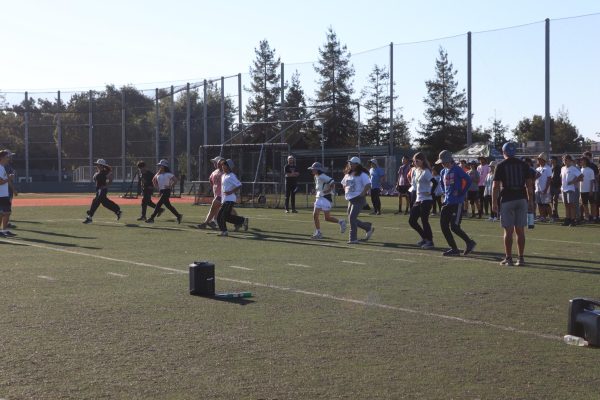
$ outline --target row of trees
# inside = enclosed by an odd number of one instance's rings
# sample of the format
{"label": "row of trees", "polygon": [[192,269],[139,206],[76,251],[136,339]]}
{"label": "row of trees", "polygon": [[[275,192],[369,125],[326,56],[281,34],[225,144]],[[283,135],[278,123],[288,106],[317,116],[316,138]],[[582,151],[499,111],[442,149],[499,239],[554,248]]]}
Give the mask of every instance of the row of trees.
{"label": "row of trees", "polygon": [[[356,147],[359,134],[362,145],[387,145],[392,130],[395,148],[407,148],[414,144],[432,155],[443,149],[457,150],[465,146],[466,138],[466,113],[467,103],[465,91],[459,89],[455,71],[444,48],[440,48],[435,64],[435,77],[425,82],[427,93],[423,100],[426,106],[423,120],[415,129],[417,136],[413,142],[408,123],[398,108],[394,110],[394,121],[390,120],[391,99],[389,92],[390,74],[385,66],[374,65],[364,88],[357,94],[353,88],[354,69],[346,46],[341,44],[331,27],[327,33],[325,44],[319,50],[319,58],[314,66],[318,87],[312,98],[306,98],[297,70],[282,87],[280,72],[281,61],[266,39],[261,41],[255,51],[255,59],[250,68],[251,83],[245,89],[249,95],[244,114],[245,131],[235,139],[245,143],[261,143],[267,141],[287,141],[294,148],[317,148],[324,139],[329,147]],[[164,90],[159,91],[159,116],[156,115],[154,99],[131,86],[119,88],[107,86],[105,90],[93,93],[94,133],[95,154],[121,154],[121,111],[125,108],[128,157],[134,159],[141,155],[154,155],[154,134],[158,118],[162,154],[168,154],[170,127],[175,126],[176,149],[185,149],[187,97],[180,95],[175,98],[173,121],[170,114],[171,94]],[[46,144],[57,141],[57,114],[61,119],[63,145],[62,149],[64,158],[86,158],[88,149],[88,114],[90,110],[89,94],[85,92],[73,95],[66,103],[45,99],[31,99],[9,109],[1,97],[2,109],[0,116],[0,141],[21,153],[23,145],[24,112],[29,113],[29,125],[40,129],[30,128],[30,153],[41,159],[56,159],[56,148]],[[562,109],[551,122],[553,151],[577,151],[584,140]],[[208,144],[220,143],[220,91],[210,82],[207,88]],[[196,90],[191,90],[191,147],[196,150],[204,138],[203,109],[203,96]],[[535,115],[519,122],[511,133],[516,141],[544,140],[544,118]],[[507,140],[509,129],[501,120],[494,119],[488,127],[473,128],[473,141],[492,142],[498,147]],[[233,124],[237,110],[228,97],[225,104],[225,137],[236,136]],[[358,125],[356,112],[359,103],[367,118]],[[286,93],[282,102],[282,89]],[[48,128],[53,127],[49,138]]]}

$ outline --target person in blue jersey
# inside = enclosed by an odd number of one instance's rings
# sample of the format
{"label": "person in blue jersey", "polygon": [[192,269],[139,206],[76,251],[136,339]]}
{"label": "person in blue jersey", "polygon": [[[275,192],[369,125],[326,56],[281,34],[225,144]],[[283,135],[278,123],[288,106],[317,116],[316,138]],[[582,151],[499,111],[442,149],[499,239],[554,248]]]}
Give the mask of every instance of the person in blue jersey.
{"label": "person in blue jersey", "polygon": [[441,172],[441,176],[440,183],[442,187],[444,195],[444,199],[440,215],[440,224],[442,232],[450,248],[442,254],[445,256],[459,256],[461,253],[451,232],[456,233],[461,239],[465,241],[466,245],[463,255],[467,255],[475,249],[476,242],[469,237],[462,229],[460,225],[463,213],[463,206],[466,194],[472,182],[470,177],[460,166],[456,165],[451,152],[447,150],[443,150],[439,154],[436,164],[442,164],[444,168]]}
{"label": "person in blue jersey", "polygon": [[374,215],[381,215],[381,203],[380,196],[382,185],[385,181],[385,172],[383,168],[379,167],[376,159],[370,159],[369,162],[369,172],[371,183],[371,187],[370,192],[373,205],[373,211],[369,214]]}

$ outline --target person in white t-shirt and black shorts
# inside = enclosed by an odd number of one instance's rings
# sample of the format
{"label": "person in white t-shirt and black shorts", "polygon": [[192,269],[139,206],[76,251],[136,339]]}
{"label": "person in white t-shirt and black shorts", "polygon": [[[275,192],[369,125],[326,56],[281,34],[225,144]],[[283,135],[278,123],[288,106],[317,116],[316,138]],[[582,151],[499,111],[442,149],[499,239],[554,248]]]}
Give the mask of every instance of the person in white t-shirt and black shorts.
{"label": "person in white t-shirt and black shorts", "polygon": [[220,236],[228,236],[227,222],[232,223],[236,226],[242,226],[245,232],[248,230],[248,218],[232,214],[233,208],[235,206],[237,199],[236,193],[241,189],[242,185],[233,171],[234,163],[230,158],[226,160],[221,160],[219,164],[223,172],[221,179],[221,206],[217,215],[217,221],[220,231]]}
{"label": "person in white t-shirt and black shorts", "polygon": [[352,157],[348,162],[344,171],[345,175],[342,181],[345,193],[345,197],[348,202],[347,212],[350,225],[350,231],[348,244],[356,244],[360,243],[357,238],[357,233],[358,227],[366,231],[364,241],[369,240],[374,231],[372,224],[360,221],[358,216],[366,203],[366,195],[371,187],[368,171],[362,166],[359,157]]}
{"label": "person in white t-shirt and black shorts", "polygon": [[332,193],[335,187],[335,183],[333,179],[324,173],[325,169],[320,162],[315,162],[308,169],[313,175],[315,183],[315,201],[313,211],[313,216],[315,227],[315,231],[311,238],[317,240],[323,238],[320,228],[320,212],[322,211],[325,217],[325,221],[340,224],[340,233],[344,233],[346,229],[346,220],[339,220],[331,215],[332,201]]}
{"label": "person in white t-shirt and black shorts", "polygon": [[551,186],[552,168],[547,163],[548,159],[546,153],[542,153],[537,156],[538,167],[536,168],[535,191],[535,198],[539,213],[539,222],[547,222],[551,217],[551,205],[550,207],[551,199]]}
{"label": "person in white t-shirt and black shorts", "polygon": [[565,219],[562,226],[576,226],[577,224],[576,209],[578,200],[576,197],[576,186],[582,180],[583,176],[580,171],[575,165],[572,156],[568,155],[563,155],[563,166],[561,170],[561,183],[563,198],[563,202],[565,206],[565,213],[566,211]]}
{"label": "person in white t-shirt and black shorts", "polygon": [[148,223],[154,223],[154,219],[159,213],[163,205],[173,213],[179,225],[181,223],[183,215],[178,212],[170,202],[170,197],[173,186],[177,183],[178,179],[170,170],[168,161],[165,159],[161,159],[157,165],[159,169],[153,179],[154,186],[159,188],[160,197],[152,214],[146,221]]}

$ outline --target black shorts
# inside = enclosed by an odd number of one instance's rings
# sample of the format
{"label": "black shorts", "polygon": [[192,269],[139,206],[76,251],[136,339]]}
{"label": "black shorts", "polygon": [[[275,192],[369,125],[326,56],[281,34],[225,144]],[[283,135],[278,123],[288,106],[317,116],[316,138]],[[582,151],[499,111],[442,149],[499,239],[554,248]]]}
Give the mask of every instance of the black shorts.
{"label": "black shorts", "polygon": [[398,185],[397,188],[398,193],[402,195],[406,195],[408,192],[409,186],[407,185]]}
{"label": "black shorts", "polygon": [[590,194],[589,192],[585,192],[580,194],[581,198],[581,203],[584,205],[588,205],[590,202]]}
{"label": "black shorts", "polygon": [[5,213],[11,213],[11,198],[9,197],[0,197],[0,214]]}
{"label": "black shorts", "polygon": [[477,191],[468,191],[467,194],[467,200],[470,202],[474,202],[478,200],[479,198],[479,192]]}

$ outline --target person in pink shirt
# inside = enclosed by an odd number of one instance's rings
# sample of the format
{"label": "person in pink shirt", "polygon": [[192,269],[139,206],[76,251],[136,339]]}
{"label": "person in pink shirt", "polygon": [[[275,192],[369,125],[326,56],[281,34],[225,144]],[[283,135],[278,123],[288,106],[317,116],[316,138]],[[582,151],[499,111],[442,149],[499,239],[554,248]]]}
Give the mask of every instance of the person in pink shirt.
{"label": "person in pink shirt", "polygon": [[[214,197],[209,211],[206,216],[205,221],[198,225],[197,226],[198,229],[205,229],[209,227],[213,229],[217,229],[217,225],[215,219],[218,213],[222,203],[221,176],[222,178],[223,172],[219,161],[226,160],[222,157],[218,156],[210,160],[213,162],[215,169],[211,174],[209,178]],[[232,209],[234,216],[236,213]]]}
{"label": "person in pink shirt", "polygon": [[484,197],[485,185],[487,177],[490,172],[490,168],[487,157],[481,156],[479,158],[480,164],[477,168],[479,175],[478,189],[479,191],[479,208],[478,206],[479,214],[479,218],[481,218],[483,213],[488,216],[489,212],[488,203],[484,201]]}

